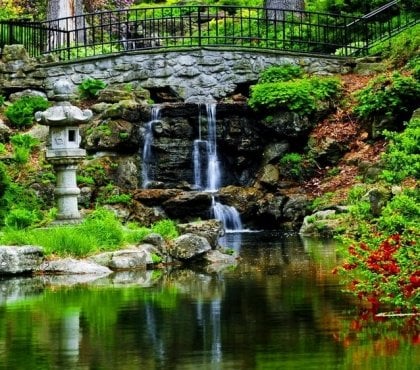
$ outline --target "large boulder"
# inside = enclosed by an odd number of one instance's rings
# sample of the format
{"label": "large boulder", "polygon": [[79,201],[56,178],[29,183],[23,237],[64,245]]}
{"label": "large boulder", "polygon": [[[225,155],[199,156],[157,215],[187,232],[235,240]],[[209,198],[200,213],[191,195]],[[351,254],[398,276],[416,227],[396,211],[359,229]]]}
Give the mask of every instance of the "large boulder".
{"label": "large boulder", "polygon": [[[147,268],[147,265],[153,264],[153,259],[151,250],[147,248],[142,248],[140,249],[126,249],[113,252],[108,252],[97,255],[91,257],[90,260],[100,265],[105,266],[113,270],[132,270],[136,269],[143,270]],[[155,254],[157,251],[155,249]]]}
{"label": "large boulder", "polygon": [[0,246],[0,275],[30,274],[37,270],[43,261],[44,255],[42,248],[35,246]]}
{"label": "large boulder", "polygon": [[79,260],[71,258],[66,258],[64,259],[54,260],[50,260],[42,263],[39,269],[40,272],[61,275],[82,274],[105,275],[112,273],[112,271],[108,268],[100,265],[91,261],[83,260]]}
{"label": "large boulder", "polygon": [[171,256],[172,257],[179,260],[189,260],[196,259],[202,257],[204,253],[211,251],[211,246],[207,239],[201,236],[193,234],[185,234],[173,240],[171,247],[168,251]]}
{"label": "large boulder", "polygon": [[282,112],[278,112],[265,118],[265,119],[261,121],[261,125],[269,131],[273,135],[280,138],[289,137],[298,137],[302,136],[310,130],[313,126],[313,123],[305,115],[303,117],[296,113],[287,111]]}
{"label": "large boulder", "polygon": [[218,240],[220,236],[224,233],[222,222],[218,220],[212,219],[210,220],[193,222],[185,224],[180,224],[177,226],[180,234],[187,234],[189,233],[204,237],[211,245],[212,249],[216,249],[218,245]]}
{"label": "large boulder", "polygon": [[165,212],[170,218],[189,221],[199,218],[208,219],[210,215],[210,211],[212,203],[212,197],[210,193],[206,192],[183,192],[173,198],[169,199],[162,204],[162,206]]}

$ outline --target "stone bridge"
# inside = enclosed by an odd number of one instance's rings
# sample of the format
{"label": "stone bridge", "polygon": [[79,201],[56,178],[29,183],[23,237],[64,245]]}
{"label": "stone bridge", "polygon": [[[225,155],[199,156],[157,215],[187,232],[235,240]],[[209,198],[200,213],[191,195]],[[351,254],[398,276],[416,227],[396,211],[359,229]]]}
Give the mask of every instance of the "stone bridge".
{"label": "stone bridge", "polygon": [[178,101],[191,102],[210,102],[219,100],[248,90],[250,85],[256,82],[261,71],[270,65],[290,64],[301,65],[306,72],[325,75],[346,73],[351,70],[354,60],[349,57],[332,57],[293,53],[243,50],[224,50],[220,48],[191,48],[173,51],[152,50],[134,51],[118,55],[106,55],[70,61],[55,62],[47,59],[35,60],[28,56],[22,46],[14,45],[5,47],[0,65],[0,82],[5,90],[16,90],[24,88],[44,89],[50,96],[55,81],[62,78],[68,79],[75,87],[88,78],[100,79],[108,84],[122,83],[139,85],[151,91],[153,96],[162,91]]}

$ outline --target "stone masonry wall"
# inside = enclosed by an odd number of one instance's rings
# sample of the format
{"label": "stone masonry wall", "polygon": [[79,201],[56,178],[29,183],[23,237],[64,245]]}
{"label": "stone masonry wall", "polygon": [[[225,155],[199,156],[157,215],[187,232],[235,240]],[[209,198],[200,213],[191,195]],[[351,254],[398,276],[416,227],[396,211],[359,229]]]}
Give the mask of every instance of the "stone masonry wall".
{"label": "stone masonry wall", "polygon": [[76,86],[87,78],[100,79],[110,84],[115,83],[137,83],[146,88],[169,88],[182,100],[186,102],[210,102],[230,95],[236,91],[238,84],[255,82],[258,78],[259,73],[268,66],[288,63],[300,65],[309,73],[324,74],[348,73],[351,68],[347,59],[279,53],[254,53],[250,51],[213,49],[198,49],[192,48],[186,51],[145,51],[127,54],[91,58],[78,61],[55,63],[48,60],[36,63],[21,51],[7,52],[6,47],[3,51],[3,59],[0,63],[0,81],[3,87],[9,86],[22,88],[28,80],[28,88],[39,87],[41,80],[44,89],[50,96],[55,80],[65,77]]}

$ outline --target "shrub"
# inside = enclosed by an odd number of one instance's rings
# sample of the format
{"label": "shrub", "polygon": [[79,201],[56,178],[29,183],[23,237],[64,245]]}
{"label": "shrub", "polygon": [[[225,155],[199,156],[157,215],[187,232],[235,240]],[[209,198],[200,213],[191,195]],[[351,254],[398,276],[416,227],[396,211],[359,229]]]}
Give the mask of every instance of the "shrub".
{"label": "shrub", "polygon": [[11,228],[18,229],[23,229],[27,228],[35,223],[39,221],[39,216],[36,211],[32,210],[24,209],[12,209],[7,215],[5,219],[5,225]]}
{"label": "shrub", "polygon": [[152,225],[152,231],[159,234],[165,239],[172,239],[176,238],[179,234],[174,221],[172,220],[167,219],[165,220],[161,220]]}
{"label": "shrub", "polygon": [[394,196],[391,201],[388,202],[382,211],[378,221],[378,225],[379,229],[384,231],[389,234],[408,232],[414,235],[415,231],[418,227],[418,220],[420,220],[420,189],[406,189],[401,193]]}
{"label": "shrub", "polygon": [[385,168],[381,174],[381,178],[391,183],[398,183],[402,181],[406,178],[412,176],[418,180],[420,177],[420,149],[419,145],[420,139],[420,119],[416,118],[410,121],[403,132],[399,133],[387,131],[384,132],[386,138],[390,140],[386,153],[382,156],[383,164]]}
{"label": "shrub", "polygon": [[314,77],[298,79],[283,82],[265,83],[254,85],[251,89],[251,95],[248,102],[249,106],[255,110],[265,110],[286,109],[301,115],[310,115],[317,111],[321,102],[327,101],[338,94],[340,84],[339,80],[335,78],[325,77],[325,78],[314,76]]}
{"label": "shrub", "polygon": [[294,65],[288,64],[278,66],[273,66],[266,69],[261,73],[259,78],[258,83],[268,83],[289,81],[290,80],[303,77],[303,72],[301,67]]}
{"label": "shrub", "polygon": [[81,97],[84,98],[90,99],[91,98],[96,98],[101,90],[105,88],[107,85],[104,81],[96,79],[88,78],[84,80],[81,83],[78,88]]}
{"label": "shrub", "polygon": [[410,237],[396,234],[390,236],[351,245],[346,252],[345,262],[336,270],[341,273],[343,278],[347,283],[348,290],[363,300],[371,303],[373,310],[377,311],[380,303],[391,304],[399,308],[415,310],[419,298],[420,274],[418,268],[418,261],[416,257],[420,252],[418,243],[415,242],[415,234]]}
{"label": "shrub", "polygon": [[18,100],[7,108],[5,112],[6,117],[7,117],[12,125],[16,127],[24,127],[31,126],[34,121],[34,113],[38,111],[42,111],[46,110],[49,106],[49,102],[45,98],[38,96],[24,96]]}
{"label": "shrub", "polygon": [[356,93],[358,103],[355,109],[355,113],[362,119],[370,120],[379,117],[393,117],[395,120],[401,117],[407,118],[418,105],[418,97],[420,94],[420,83],[410,76],[403,76],[398,71],[391,75],[387,74],[381,75],[371,81],[367,87]]}
{"label": "shrub", "polygon": [[14,158],[17,163],[22,164],[27,163],[32,149],[38,145],[40,141],[28,134],[17,134],[12,136],[10,140],[12,144],[14,151]]}

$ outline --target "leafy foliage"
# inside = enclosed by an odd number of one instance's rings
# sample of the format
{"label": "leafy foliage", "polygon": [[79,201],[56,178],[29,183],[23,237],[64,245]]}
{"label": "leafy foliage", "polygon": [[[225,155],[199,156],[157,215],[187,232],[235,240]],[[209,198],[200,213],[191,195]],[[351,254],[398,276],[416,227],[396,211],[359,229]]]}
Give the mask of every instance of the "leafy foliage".
{"label": "leafy foliage", "polygon": [[420,139],[420,118],[413,118],[407,125],[404,131],[400,133],[387,131],[384,132],[386,138],[390,140],[386,153],[382,157],[384,167],[385,167],[380,177],[390,183],[398,183],[411,176],[416,179],[420,179],[420,149],[419,145]]}
{"label": "leafy foliage", "polygon": [[37,111],[43,111],[49,107],[49,102],[45,98],[38,96],[23,96],[18,100],[14,103],[9,106],[5,111],[5,115],[9,120],[12,125],[16,127],[27,127],[32,125],[34,121],[34,113]]}
{"label": "leafy foliage", "polygon": [[383,116],[396,118],[402,115],[405,116],[413,111],[418,105],[418,96],[420,96],[420,82],[409,76],[405,76],[398,72],[391,74],[383,74],[372,80],[367,87],[356,93],[358,103],[355,109],[355,113],[360,117],[367,120],[372,119],[379,116]]}
{"label": "leafy foliage", "polygon": [[266,110],[285,109],[303,115],[309,115],[315,113],[319,107],[321,102],[325,102],[336,96],[340,90],[340,83],[337,78],[327,77],[311,76],[282,82],[264,83],[254,85],[251,89],[251,95],[248,102],[249,106],[255,110]]}
{"label": "leafy foliage", "polygon": [[7,215],[5,219],[5,225],[8,227],[18,229],[25,229],[39,221],[40,218],[39,213],[34,210],[31,210],[18,208],[16,209],[12,209]]}
{"label": "leafy foliage", "polygon": [[12,144],[14,151],[14,158],[17,163],[22,164],[27,163],[31,152],[33,148],[34,148],[39,144],[39,140],[35,138],[28,134],[17,134],[12,136],[10,140]]}
{"label": "leafy foliage", "polygon": [[83,80],[81,84],[78,87],[79,92],[82,98],[96,98],[101,90],[105,88],[107,85],[104,81],[96,79],[90,78],[86,78],[88,79]]}
{"label": "leafy foliage", "polygon": [[260,74],[258,82],[261,83],[268,83],[289,81],[293,79],[299,78],[303,77],[303,71],[300,66],[289,64],[284,64],[286,65],[274,66],[270,67],[266,69]]}

